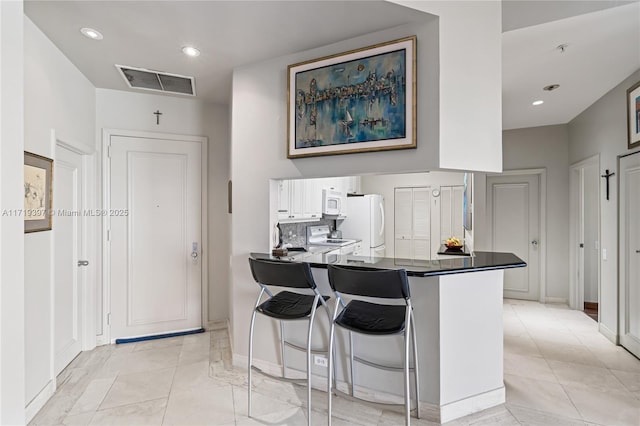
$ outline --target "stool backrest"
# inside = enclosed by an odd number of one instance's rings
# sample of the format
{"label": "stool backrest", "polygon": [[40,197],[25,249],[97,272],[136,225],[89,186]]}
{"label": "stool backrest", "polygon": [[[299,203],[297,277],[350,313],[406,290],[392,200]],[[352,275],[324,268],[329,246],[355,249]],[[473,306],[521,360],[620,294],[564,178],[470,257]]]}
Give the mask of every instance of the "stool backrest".
{"label": "stool backrest", "polygon": [[397,270],[364,270],[356,268],[344,266],[328,265],[328,270],[329,282],[333,290],[338,292],[352,295],[382,298],[401,298],[408,299],[410,294],[406,270],[401,269]]}
{"label": "stool backrest", "polygon": [[306,288],[315,289],[316,285],[312,275],[310,265],[307,263],[287,262],[274,260],[258,259],[249,258],[249,263],[254,280],[259,284],[293,288]]}

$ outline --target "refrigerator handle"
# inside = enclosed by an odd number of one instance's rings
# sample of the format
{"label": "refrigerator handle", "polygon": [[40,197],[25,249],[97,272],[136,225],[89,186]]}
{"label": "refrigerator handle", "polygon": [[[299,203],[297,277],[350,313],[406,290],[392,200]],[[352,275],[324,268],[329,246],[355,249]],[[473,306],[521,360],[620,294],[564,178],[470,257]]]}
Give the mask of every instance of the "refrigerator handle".
{"label": "refrigerator handle", "polygon": [[379,205],[381,216],[381,220],[380,235],[384,235],[385,219],[384,208],[382,202],[380,202]]}

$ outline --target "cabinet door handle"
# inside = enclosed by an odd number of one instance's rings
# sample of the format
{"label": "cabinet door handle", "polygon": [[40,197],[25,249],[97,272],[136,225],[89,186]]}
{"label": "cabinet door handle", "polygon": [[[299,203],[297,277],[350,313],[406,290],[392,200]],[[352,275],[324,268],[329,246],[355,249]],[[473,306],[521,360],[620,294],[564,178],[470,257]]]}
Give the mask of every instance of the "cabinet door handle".
{"label": "cabinet door handle", "polygon": [[78,266],[87,266],[89,265],[89,261],[85,260],[79,260],[77,263]]}

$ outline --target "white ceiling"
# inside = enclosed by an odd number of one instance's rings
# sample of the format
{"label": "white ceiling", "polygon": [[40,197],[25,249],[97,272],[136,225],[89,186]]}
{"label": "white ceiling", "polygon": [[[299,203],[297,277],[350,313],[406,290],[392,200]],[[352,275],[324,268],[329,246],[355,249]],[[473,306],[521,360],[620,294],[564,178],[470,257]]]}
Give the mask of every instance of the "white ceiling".
{"label": "white ceiling", "polygon": [[[390,3],[377,1],[110,1],[25,1],[25,13],[81,71],[96,87],[124,90],[129,90],[113,64],[118,64],[144,68],[196,77],[197,98],[210,102],[228,104],[230,97],[232,68],[329,44],[361,35],[432,17],[427,14]],[[105,38],[100,41],[90,40],[79,33],[81,27],[89,27],[99,30]],[[203,53],[197,58],[186,57],[180,50],[185,45],[194,45]]]}
{"label": "white ceiling", "polygon": [[[503,128],[508,129],[567,123],[636,70],[640,69],[640,2],[620,6],[503,33]],[[559,84],[560,88],[552,92],[546,92],[541,89],[549,84]],[[569,44],[564,54],[555,48],[564,43]],[[533,106],[532,102],[539,99],[544,100],[544,105]]]}
{"label": "white ceiling", "polygon": [[[96,87],[129,90],[113,64],[134,66],[196,77],[197,97],[208,102],[228,103],[230,99],[232,70],[240,66],[324,45],[402,24],[430,19],[430,15],[387,2],[372,1],[36,1],[26,0],[25,13],[89,79]],[[503,48],[503,129],[566,123],[640,67],[640,3],[623,1],[558,1],[503,0]],[[78,30],[83,27],[91,27],[103,32],[104,40],[94,41],[83,37]],[[199,58],[188,58],[179,51],[186,44],[196,45],[203,52]],[[562,86],[554,92],[542,92],[542,86],[557,83]],[[554,48],[562,42],[570,45],[562,55]],[[535,108],[530,103],[538,98],[546,102]]]}

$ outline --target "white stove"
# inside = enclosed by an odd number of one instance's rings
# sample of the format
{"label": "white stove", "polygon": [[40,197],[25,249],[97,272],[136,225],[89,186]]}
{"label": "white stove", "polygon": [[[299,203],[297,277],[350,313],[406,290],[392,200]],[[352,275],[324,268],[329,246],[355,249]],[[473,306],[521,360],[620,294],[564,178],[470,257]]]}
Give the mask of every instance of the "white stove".
{"label": "white stove", "polygon": [[333,238],[329,238],[330,230],[328,225],[321,225],[317,226],[307,226],[307,245],[313,245],[332,246],[341,247],[353,244],[357,241],[352,239]]}

